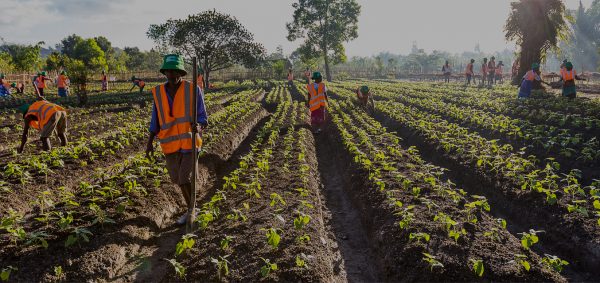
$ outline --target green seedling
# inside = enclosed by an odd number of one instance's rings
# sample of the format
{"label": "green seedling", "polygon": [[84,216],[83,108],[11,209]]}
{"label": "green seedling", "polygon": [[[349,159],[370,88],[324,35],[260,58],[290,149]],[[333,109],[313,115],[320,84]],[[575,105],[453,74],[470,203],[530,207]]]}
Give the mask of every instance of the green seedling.
{"label": "green seedling", "polygon": [[260,271],[260,273],[263,278],[268,277],[271,272],[274,271],[278,270],[278,267],[276,263],[271,263],[269,259],[261,258],[263,260],[264,264],[261,268]]}
{"label": "green seedling", "polygon": [[561,273],[563,269],[566,265],[570,264],[566,261],[561,259],[556,256],[545,254],[545,258],[542,258],[542,263],[543,263],[557,272]]}
{"label": "green seedling", "polygon": [[539,241],[539,237],[536,234],[544,231],[536,231],[532,229],[528,232],[519,233],[522,234],[521,241],[521,243],[524,248],[528,250],[535,244]]}
{"label": "green seedling", "polygon": [[306,243],[310,242],[311,238],[309,235],[305,234],[304,235],[298,236],[296,239],[296,241],[297,243],[302,245],[303,244],[308,244]]}
{"label": "green seedling", "polygon": [[195,242],[194,238],[198,237],[194,234],[186,234],[182,236],[181,240],[177,243],[176,247],[175,256],[178,256],[187,250],[191,250],[195,243]]}
{"label": "green seedling", "polygon": [[180,279],[184,279],[186,275],[186,268],[180,263],[175,260],[177,259],[162,259],[170,263],[173,267],[176,273],[179,277]]}
{"label": "green seedling", "polygon": [[531,265],[529,261],[527,259],[529,258],[525,255],[521,254],[515,254],[514,256],[514,260],[511,261],[511,263],[515,263],[522,267],[527,271],[529,272],[531,268]]}
{"label": "green seedling", "polygon": [[280,207],[284,207],[286,204],[285,200],[278,194],[276,193],[272,193],[270,196],[271,201],[270,202],[270,206],[272,207],[276,205],[277,204],[279,204]]}
{"label": "green seedling", "polygon": [[39,245],[45,248],[48,248],[48,243],[46,239],[50,237],[49,236],[46,232],[42,231],[37,231],[39,232],[34,232],[30,233],[27,237],[26,245],[32,245],[36,246]]}
{"label": "green seedling", "polygon": [[310,221],[310,216],[302,213],[300,213],[294,220],[294,226],[296,230],[300,230],[304,228],[304,226],[308,224]]}
{"label": "green seedling", "polygon": [[218,278],[221,279],[229,275],[229,266],[230,262],[226,258],[230,256],[228,255],[224,256],[219,256],[219,258],[218,259],[210,257],[212,263],[216,265]]}
{"label": "green seedling", "polygon": [[60,280],[63,279],[64,279],[64,275],[63,271],[62,266],[56,266],[53,268],[55,277]]}
{"label": "green seedling", "polygon": [[426,233],[422,232],[418,232],[420,233],[410,233],[409,236],[409,241],[416,240],[418,244],[419,243],[423,240],[426,242],[429,242],[430,240],[430,235]]}
{"label": "green seedling", "polygon": [[272,248],[277,249],[279,245],[281,238],[281,236],[277,232],[282,230],[275,228],[261,228],[261,231],[266,231],[265,235],[267,239],[267,244],[271,246]]}
{"label": "green seedling", "polygon": [[484,273],[484,264],[482,260],[480,260],[470,259],[469,261],[471,264],[471,268],[475,274],[479,277],[482,277]]}
{"label": "green seedling", "polygon": [[88,207],[94,213],[95,217],[95,218],[92,223],[93,225],[98,223],[102,226],[106,223],[113,224],[116,222],[115,221],[107,216],[107,214],[104,210],[94,203],[90,203]]}
{"label": "green seedling", "polygon": [[69,247],[74,244],[81,241],[82,240],[85,242],[89,242],[89,238],[92,234],[90,231],[84,228],[76,227],[78,228],[73,229],[72,233],[70,234],[65,242],[65,247]]}
{"label": "green seedling", "polygon": [[11,272],[15,271],[19,270],[18,269],[12,266],[8,266],[4,268],[0,271],[0,280],[4,281],[8,281],[10,277],[11,273]]}
{"label": "green seedling", "polygon": [[430,267],[430,271],[433,271],[434,268],[444,268],[444,265],[432,255],[427,253],[421,253],[425,256],[421,259],[424,261],[428,263]]}
{"label": "green seedling", "polygon": [[247,221],[247,217],[245,215],[241,210],[236,209],[232,209],[232,213],[231,213],[226,216],[227,219],[236,221],[240,220],[243,222]]}
{"label": "green seedling", "polygon": [[308,268],[308,266],[306,262],[307,257],[304,253],[300,253],[302,254],[296,255],[295,259],[295,263],[297,267],[304,268]]}
{"label": "green seedling", "polygon": [[222,250],[226,250],[229,249],[231,243],[235,237],[233,236],[231,236],[225,235],[223,239],[220,242],[220,246]]}

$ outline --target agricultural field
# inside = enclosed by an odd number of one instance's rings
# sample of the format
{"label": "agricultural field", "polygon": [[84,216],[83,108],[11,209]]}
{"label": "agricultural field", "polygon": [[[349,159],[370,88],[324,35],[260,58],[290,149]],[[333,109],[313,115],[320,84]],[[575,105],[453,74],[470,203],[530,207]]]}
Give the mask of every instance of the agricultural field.
{"label": "agricultural field", "polygon": [[[152,104],[151,93],[128,92],[130,86],[89,95],[87,107],[80,107],[75,97],[55,101],[68,108],[70,144],[43,153],[35,142],[30,142],[22,155],[15,153],[22,130],[22,118],[13,108],[34,99],[32,93],[0,104],[0,279],[12,282],[151,281],[233,282],[282,281],[324,282],[415,281],[596,281],[600,274],[600,102],[588,99],[565,100],[551,94],[537,93],[530,100],[515,100],[516,88],[503,85],[488,89],[449,84],[387,80],[349,80],[327,83],[329,99],[328,120],[325,130],[317,136],[311,132],[306,89],[300,80],[290,86],[282,81],[258,81],[218,84],[204,96],[210,123],[203,135],[196,229],[190,233],[174,222],[184,212],[182,193],[168,180],[163,153],[158,152],[149,160],[144,152]],[[369,114],[358,106],[354,89],[365,84],[372,88],[376,110]]]}

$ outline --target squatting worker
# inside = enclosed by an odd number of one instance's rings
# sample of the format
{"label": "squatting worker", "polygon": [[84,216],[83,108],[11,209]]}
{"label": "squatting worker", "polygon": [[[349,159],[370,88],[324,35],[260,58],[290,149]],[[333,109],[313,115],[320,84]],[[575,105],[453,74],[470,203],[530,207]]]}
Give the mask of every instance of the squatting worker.
{"label": "squatting worker", "polygon": [[533,63],[530,70],[525,74],[522,80],[521,86],[519,91],[518,98],[522,99],[523,98],[529,98],[531,94],[533,87],[533,82],[536,80],[541,82],[542,80],[540,74],[541,74],[540,67],[539,63]]}
{"label": "squatting worker", "polygon": [[19,153],[23,152],[24,147],[27,141],[27,137],[29,128],[34,128],[40,131],[40,139],[42,143],[43,150],[51,150],[51,146],[49,137],[55,132],[60,141],[61,146],[65,146],[68,143],[66,134],[67,130],[67,114],[64,108],[58,105],[46,101],[43,97],[39,96],[37,101],[30,105],[28,104],[22,105],[19,109],[23,115],[25,125],[24,125],[21,144],[17,151]]}
{"label": "squatting worker", "polygon": [[[313,133],[318,134],[322,131],[322,127],[326,119],[326,111],[328,98],[327,95],[327,88],[322,81],[322,76],[320,72],[313,72],[312,78],[308,76],[307,77],[308,82],[307,86],[308,94],[308,106],[311,112],[311,125],[313,129]],[[311,83],[311,79],[314,80],[314,83]]]}
{"label": "squatting worker", "polygon": [[[175,54],[165,55],[160,72],[166,76],[167,82],[152,88],[154,103],[146,152],[149,158],[154,150],[153,143],[155,137],[157,136],[163,153],[165,154],[167,170],[172,181],[180,187],[188,208],[186,213],[178,219],[177,223],[181,225],[185,224],[189,217],[195,218],[190,213],[191,208],[192,176],[194,164],[192,153],[192,122],[193,108],[192,101],[194,93],[193,84],[182,79],[187,73],[184,67],[183,58]],[[209,125],[202,92],[199,87],[196,91],[197,95],[197,118],[200,125],[197,129],[199,133]],[[201,149],[202,141],[199,134],[196,138],[196,149]]]}

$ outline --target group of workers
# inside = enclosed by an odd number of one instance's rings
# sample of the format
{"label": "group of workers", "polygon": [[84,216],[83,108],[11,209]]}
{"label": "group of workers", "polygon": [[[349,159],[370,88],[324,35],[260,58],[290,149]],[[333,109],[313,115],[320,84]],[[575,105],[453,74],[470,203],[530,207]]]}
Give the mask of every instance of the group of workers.
{"label": "group of workers", "polygon": [[[148,158],[153,159],[154,142],[157,138],[165,156],[166,166],[171,181],[180,188],[187,208],[186,212],[176,221],[182,225],[195,218],[195,213],[192,209],[192,188],[194,164],[192,137],[196,135],[196,148],[199,152],[202,145],[202,133],[208,126],[208,117],[204,101],[202,69],[199,67],[198,87],[194,89],[194,85],[182,78],[187,75],[183,58],[175,53],[164,56],[160,71],[166,78],[166,82],[152,88],[153,106],[150,123],[146,151]],[[44,151],[52,148],[49,138],[52,133],[56,133],[62,146],[67,145],[67,113],[61,106],[46,101],[43,94],[45,75],[42,71],[41,77],[36,78],[38,90],[38,100],[30,105],[22,105],[18,110],[23,114],[24,124],[21,144],[17,151],[22,152],[27,141],[27,135],[30,128],[34,128],[40,131],[40,138]],[[305,73],[308,94],[306,107],[310,110],[311,125],[315,134],[320,134],[327,119],[328,98],[327,89],[320,72],[311,73],[308,69]],[[576,96],[574,80],[580,80],[571,63],[565,61],[561,69],[561,78],[564,82],[563,95],[569,97]],[[523,79],[518,97],[529,97],[535,80],[541,81],[539,64],[534,63]],[[355,90],[359,102],[363,107],[373,103],[372,94],[368,86],[362,85]],[[492,56],[491,64],[484,58],[485,66],[494,66],[494,75],[503,62],[496,64]],[[196,100],[197,125],[193,123],[193,98],[195,94]],[[142,80],[132,77],[133,84],[143,90],[145,84]],[[473,59],[467,69],[467,75],[472,75]],[[289,69],[288,82],[293,84],[293,73]],[[0,87],[6,87],[3,76],[0,76]],[[489,72],[487,78],[491,75],[489,67],[484,69],[482,64],[482,69]],[[449,64],[444,65],[449,68]]]}
{"label": "group of workers", "polygon": [[[503,69],[504,65],[503,61],[496,62],[493,55],[488,62],[488,58],[483,58],[480,70],[481,74],[481,86],[493,86],[494,84],[503,83]],[[467,85],[470,85],[472,80],[475,85],[476,83],[474,77],[475,73],[474,69],[475,60],[471,59],[467,65],[465,70],[466,82]],[[450,73],[445,73],[447,82],[449,82]],[[448,60],[444,67],[448,66],[449,69]]]}
{"label": "group of workers", "polygon": [[[562,83],[562,97],[575,98],[576,96],[576,91],[575,80],[587,80],[577,75],[576,71],[572,63],[567,60],[564,60],[560,67],[560,77],[559,82]],[[533,63],[530,70],[528,70],[522,79],[521,86],[519,90],[518,98],[522,99],[530,97],[534,86],[534,81],[538,81],[541,83],[549,84],[541,79],[540,63]]]}

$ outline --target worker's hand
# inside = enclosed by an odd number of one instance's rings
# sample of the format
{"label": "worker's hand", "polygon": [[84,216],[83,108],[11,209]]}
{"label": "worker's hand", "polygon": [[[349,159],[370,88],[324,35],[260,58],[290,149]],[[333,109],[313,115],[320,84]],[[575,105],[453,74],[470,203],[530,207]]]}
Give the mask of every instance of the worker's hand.
{"label": "worker's hand", "polygon": [[145,151],[146,157],[150,160],[154,160],[153,156],[154,154],[154,147],[152,143],[148,143]]}

